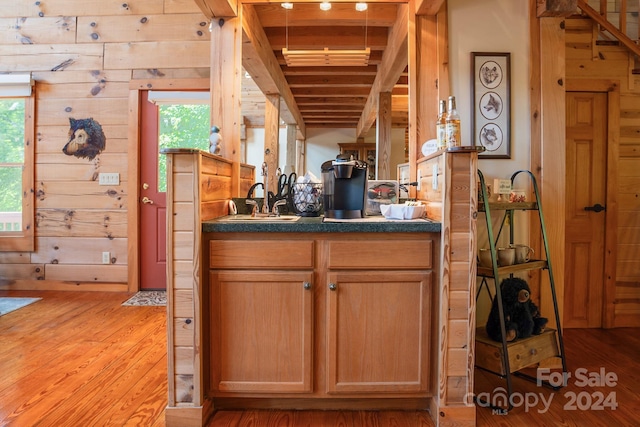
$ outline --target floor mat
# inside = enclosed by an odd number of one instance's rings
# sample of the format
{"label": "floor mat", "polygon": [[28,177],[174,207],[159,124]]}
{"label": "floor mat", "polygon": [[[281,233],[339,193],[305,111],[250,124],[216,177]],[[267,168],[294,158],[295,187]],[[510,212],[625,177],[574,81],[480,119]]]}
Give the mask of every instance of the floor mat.
{"label": "floor mat", "polygon": [[122,304],[124,306],[166,306],[166,291],[140,291],[134,295]]}
{"label": "floor mat", "polygon": [[11,297],[0,297],[0,316],[16,310],[20,308],[24,307],[37,301],[42,299],[40,298],[33,298]]}

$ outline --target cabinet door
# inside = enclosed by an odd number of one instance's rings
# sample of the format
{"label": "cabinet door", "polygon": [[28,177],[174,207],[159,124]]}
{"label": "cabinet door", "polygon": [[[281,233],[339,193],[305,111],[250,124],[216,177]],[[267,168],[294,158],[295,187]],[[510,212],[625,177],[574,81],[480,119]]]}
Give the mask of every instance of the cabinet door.
{"label": "cabinet door", "polygon": [[313,314],[312,310],[313,292],[310,287],[313,272],[261,271],[214,271],[210,272],[211,298],[211,384],[213,395],[229,393],[302,393],[311,391],[312,337]]}
{"label": "cabinet door", "polygon": [[377,271],[373,272],[329,272],[328,277],[330,283],[327,292],[327,393],[414,393],[427,391],[429,367],[429,342],[431,273],[423,271]]}

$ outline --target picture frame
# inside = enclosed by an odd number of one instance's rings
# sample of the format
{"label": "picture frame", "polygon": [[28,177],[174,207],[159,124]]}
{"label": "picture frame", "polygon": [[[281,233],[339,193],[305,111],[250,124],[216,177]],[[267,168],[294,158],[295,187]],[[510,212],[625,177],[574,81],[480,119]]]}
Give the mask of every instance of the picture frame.
{"label": "picture frame", "polygon": [[473,142],[475,146],[482,146],[485,150],[479,153],[479,158],[510,159],[511,155],[510,127],[511,123],[510,98],[510,53],[471,52],[471,102],[472,128]]}

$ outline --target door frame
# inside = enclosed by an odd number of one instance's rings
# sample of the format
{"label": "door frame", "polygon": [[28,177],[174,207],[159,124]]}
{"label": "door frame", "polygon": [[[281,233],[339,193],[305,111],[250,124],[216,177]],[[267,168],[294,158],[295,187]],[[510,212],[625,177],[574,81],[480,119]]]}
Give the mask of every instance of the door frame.
{"label": "door frame", "polygon": [[210,78],[192,78],[190,79],[139,79],[131,80],[129,85],[128,118],[128,167],[127,202],[128,208],[127,213],[128,235],[127,249],[128,253],[128,292],[137,292],[140,288],[140,210],[139,206],[140,192],[140,152],[141,142],[140,129],[141,91],[158,90],[210,90]]}
{"label": "door frame", "polygon": [[[617,226],[618,210],[616,194],[618,183],[618,179],[616,173],[608,173],[615,170],[619,156],[620,130],[620,81],[613,79],[567,79],[565,88],[565,92],[594,92],[607,94],[607,161],[606,165],[607,175],[605,201],[607,209],[605,213],[605,236],[603,282],[602,328],[611,328],[615,326],[615,304],[617,245]],[[550,180],[555,180],[564,187],[566,183],[565,178],[565,170],[552,170],[551,172],[554,176]],[[562,211],[565,207],[563,202]]]}

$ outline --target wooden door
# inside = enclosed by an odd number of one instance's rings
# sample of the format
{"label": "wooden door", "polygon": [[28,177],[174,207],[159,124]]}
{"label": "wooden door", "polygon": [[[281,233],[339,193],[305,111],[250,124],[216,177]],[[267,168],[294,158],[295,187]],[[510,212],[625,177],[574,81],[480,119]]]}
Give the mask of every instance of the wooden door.
{"label": "wooden door", "polygon": [[[281,270],[261,271],[242,270],[234,271],[214,270],[210,272],[211,342],[211,386],[213,395],[256,393],[304,393],[312,391],[312,352],[313,304],[312,271],[285,271]],[[250,242],[246,248],[250,252]]]}
{"label": "wooden door", "polygon": [[380,271],[368,272],[333,272],[328,274],[329,288],[327,292],[327,393],[366,393],[373,397],[377,393],[383,396],[393,393],[417,393],[427,391],[429,363],[430,288],[431,273],[425,272]]}
{"label": "wooden door", "polygon": [[148,92],[141,92],[141,125],[140,182],[140,198],[139,202],[140,222],[140,290],[166,290],[166,191],[160,191],[159,186],[158,162],[159,156],[159,114],[157,106],[148,101]]}
{"label": "wooden door", "polygon": [[564,317],[564,326],[568,328],[597,328],[602,326],[603,312],[605,246],[605,219],[606,211],[584,210],[599,205],[604,206],[606,201],[607,127],[607,93],[577,92],[567,92],[566,97],[566,215],[565,250]]}

